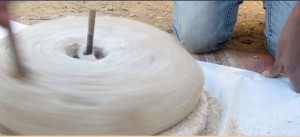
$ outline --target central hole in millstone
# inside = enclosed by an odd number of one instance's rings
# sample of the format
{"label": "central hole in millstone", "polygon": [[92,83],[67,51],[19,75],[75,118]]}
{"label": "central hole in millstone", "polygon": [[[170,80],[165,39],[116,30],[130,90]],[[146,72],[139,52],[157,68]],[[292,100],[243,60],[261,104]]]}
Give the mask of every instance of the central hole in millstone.
{"label": "central hole in millstone", "polygon": [[89,57],[93,56],[97,59],[101,59],[105,57],[106,55],[101,48],[97,47],[94,46],[93,49],[93,54],[87,55],[86,54],[86,46],[84,45],[78,44],[76,43],[66,47],[65,50],[66,54],[71,57],[77,59],[85,59]]}

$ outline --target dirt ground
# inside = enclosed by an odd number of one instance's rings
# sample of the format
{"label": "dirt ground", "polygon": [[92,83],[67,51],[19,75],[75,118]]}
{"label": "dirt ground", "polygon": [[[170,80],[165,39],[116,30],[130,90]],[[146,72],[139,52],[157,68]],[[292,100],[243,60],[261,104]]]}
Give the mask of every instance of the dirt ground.
{"label": "dirt ground", "polygon": [[[38,1],[40,2],[32,1],[20,1],[16,2],[12,2],[10,9],[12,14],[11,16],[12,20],[29,25],[54,19],[67,17],[70,16],[87,16],[89,8],[93,8],[97,9],[97,15],[109,15],[129,18],[151,24],[161,29],[170,33],[172,32],[171,28],[173,5],[173,1],[96,1]],[[232,40],[225,49],[232,49],[240,51],[244,51],[254,53],[266,53],[264,41],[264,27],[265,25],[264,20],[265,16],[262,1],[245,1],[240,7],[237,23],[232,38]]]}

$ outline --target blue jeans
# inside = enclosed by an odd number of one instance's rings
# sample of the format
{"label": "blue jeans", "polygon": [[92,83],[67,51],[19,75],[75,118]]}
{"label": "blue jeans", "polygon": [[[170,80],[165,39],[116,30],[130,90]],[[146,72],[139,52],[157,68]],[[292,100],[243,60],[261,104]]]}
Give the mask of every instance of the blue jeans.
{"label": "blue jeans", "polygon": [[[242,0],[237,1],[235,0],[228,1],[174,1],[173,26],[172,24],[173,31],[175,35],[183,46],[187,50],[191,53],[205,53],[216,50],[226,45],[227,42],[229,41],[233,31],[234,26],[236,22],[239,5],[244,1]],[[298,1],[268,1],[264,0],[263,4],[266,11],[266,25],[265,32],[267,49],[274,58],[277,50],[277,43],[278,43],[281,31],[291,11]]]}

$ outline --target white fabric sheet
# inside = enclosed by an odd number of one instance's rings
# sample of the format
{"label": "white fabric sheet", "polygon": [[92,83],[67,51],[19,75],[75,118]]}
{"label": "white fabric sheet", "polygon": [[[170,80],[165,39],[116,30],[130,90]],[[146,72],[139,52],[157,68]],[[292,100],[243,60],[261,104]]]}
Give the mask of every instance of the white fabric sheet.
{"label": "white fabric sheet", "polygon": [[[232,127],[236,127],[236,134],[239,135],[300,135],[300,95],[295,92],[290,86],[290,81],[285,77],[278,78],[274,79],[265,77],[258,73],[209,63],[201,62],[197,63],[201,65],[205,75],[205,90],[218,99],[224,111],[222,118],[219,135],[230,135],[231,134]],[[231,124],[234,123],[234,126]]]}

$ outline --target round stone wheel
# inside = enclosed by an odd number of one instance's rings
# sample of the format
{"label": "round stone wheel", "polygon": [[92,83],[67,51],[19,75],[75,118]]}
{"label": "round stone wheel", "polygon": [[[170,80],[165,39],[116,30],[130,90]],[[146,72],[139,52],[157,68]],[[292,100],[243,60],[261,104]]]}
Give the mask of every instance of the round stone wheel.
{"label": "round stone wheel", "polygon": [[85,55],[88,20],[86,17],[79,17],[60,19],[34,25],[16,34],[17,41],[23,62],[28,74],[26,79],[20,80],[11,76],[14,69],[8,38],[0,39],[0,124],[18,134],[27,135],[153,135],[173,126],[191,113],[201,97],[203,89],[203,73],[192,57],[171,35],[147,24],[122,18],[104,16],[96,18],[93,55]]}

